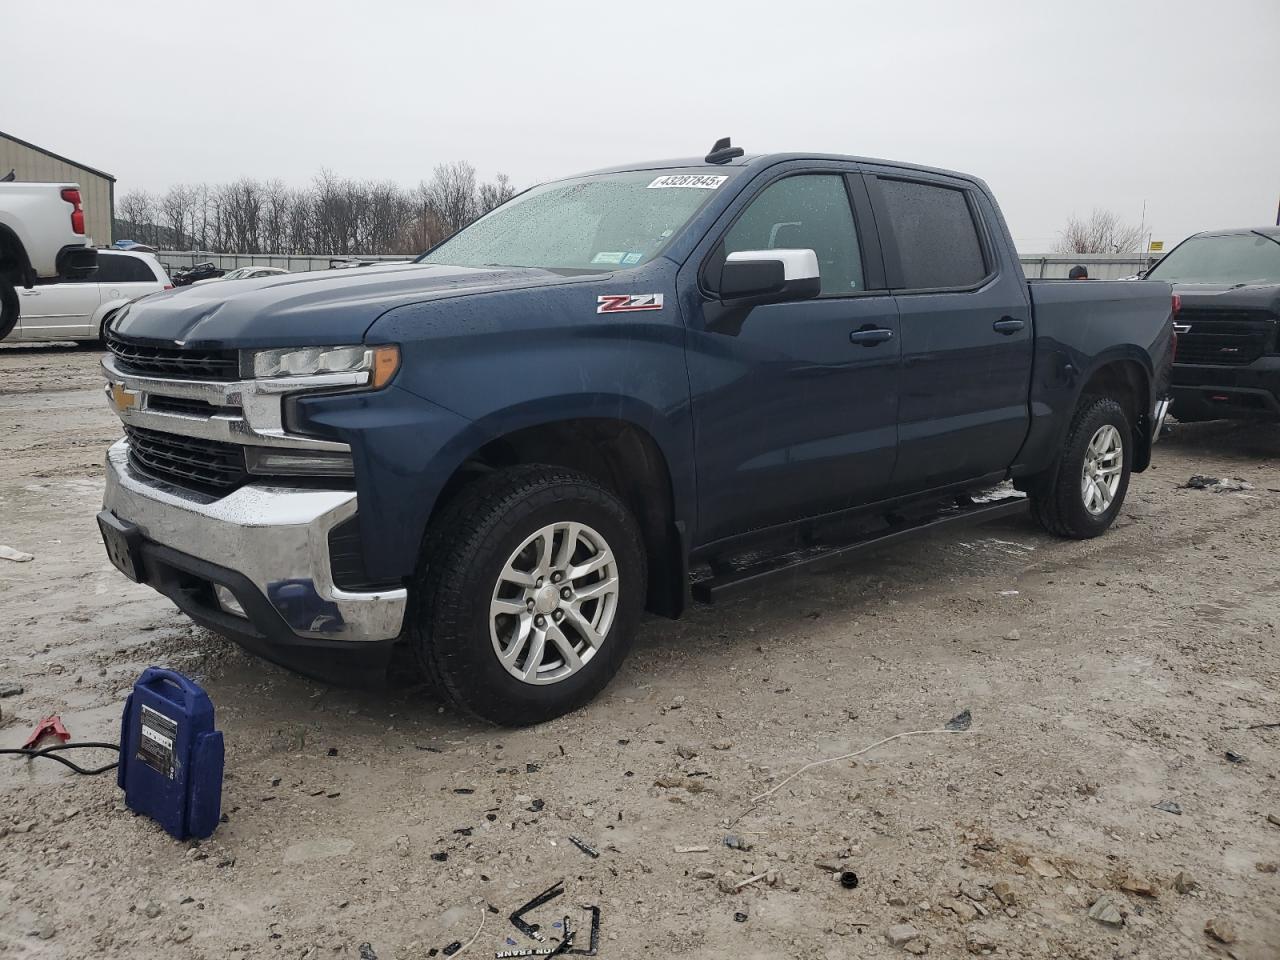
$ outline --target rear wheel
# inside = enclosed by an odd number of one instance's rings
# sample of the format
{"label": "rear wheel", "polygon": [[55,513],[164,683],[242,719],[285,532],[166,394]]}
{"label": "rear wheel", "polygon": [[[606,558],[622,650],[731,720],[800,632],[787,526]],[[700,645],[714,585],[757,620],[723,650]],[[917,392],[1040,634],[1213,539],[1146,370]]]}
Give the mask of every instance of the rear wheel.
{"label": "rear wheel", "polygon": [[1082,399],[1073,417],[1061,458],[1055,466],[1029,487],[1033,515],[1046,530],[1059,536],[1081,539],[1097,537],[1110,527],[1122,506],[1130,479],[1134,436],[1124,408],[1111,397],[1090,396]]}
{"label": "rear wheel", "polygon": [[429,536],[410,614],[410,639],[417,661],[442,693],[461,708],[493,723],[516,726],[546,721],[586,704],[609,682],[631,647],[643,606],[646,574],[643,544],[637,523],[621,500],[586,475],[554,467],[519,467],[479,480],[446,509]]}
{"label": "rear wheel", "polygon": [[0,340],[6,338],[16,326],[20,310],[18,295],[12,282],[6,278],[0,277]]}

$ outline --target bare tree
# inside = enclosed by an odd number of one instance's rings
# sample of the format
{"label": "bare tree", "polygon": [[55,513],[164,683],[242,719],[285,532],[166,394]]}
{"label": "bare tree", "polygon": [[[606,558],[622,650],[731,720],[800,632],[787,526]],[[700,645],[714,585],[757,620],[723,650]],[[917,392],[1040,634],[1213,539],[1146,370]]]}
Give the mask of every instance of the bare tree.
{"label": "bare tree", "polygon": [[449,236],[476,219],[478,202],[476,192],[475,168],[464,160],[436,166],[432,178],[425,186],[426,199]]}
{"label": "bare tree", "polygon": [[413,253],[425,251],[446,237],[448,233],[434,206],[428,184],[422,181],[408,197],[407,212],[407,219],[398,239],[396,252]]}
{"label": "bare tree", "polygon": [[128,224],[134,235],[130,238],[142,243],[149,243],[154,237],[154,222],[156,218],[156,205],[153,197],[144,190],[135,190],[123,195],[118,204],[120,219]]}
{"label": "bare tree", "polygon": [[196,196],[193,188],[183,185],[174,185],[160,198],[158,211],[162,224],[171,232],[168,241],[173,249],[184,250],[191,244],[188,230]]}
{"label": "bare tree", "polygon": [[515,195],[516,191],[509,178],[506,174],[498,173],[494,182],[480,185],[478,195],[478,215],[483,215],[504,203]]}
{"label": "bare tree", "polygon": [[293,190],[280,181],[245,178],[226,184],[174,185],[159,200],[142,190],[125,194],[117,204],[117,233],[160,247],[218,252],[341,255],[416,253],[431,247],[516,194],[508,176],[499,173],[492,182],[478,184],[473,165],[460,161],[437,166],[431,178],[409,191],[391,182],[357,181],[339,177],[323,168],[309,187]]}
{"label": "bare tree", "polygon": [[1122,222],[1118,215],[1110,211],[1095,209],[1087,221],[1072,215],[1060,236],[1057,252],[1069,254],[1107,254],[1141,252],[1142,232],[1140,227]]}
{"label": "bare tree", "polygon": [[210,189],[205,183],[191,188],[192,206],[190,211],[187,232],[191,240],[192,249],[205,250],[209,248]]}

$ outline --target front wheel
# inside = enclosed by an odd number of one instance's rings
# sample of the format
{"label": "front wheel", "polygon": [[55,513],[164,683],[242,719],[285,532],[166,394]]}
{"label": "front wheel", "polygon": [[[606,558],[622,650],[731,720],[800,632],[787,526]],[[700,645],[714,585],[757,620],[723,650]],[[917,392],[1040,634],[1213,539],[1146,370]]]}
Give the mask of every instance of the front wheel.
{"label": "front wheel", "polygon": [[424,549],[424,564],[414,585],[408,633],[417,661],[439,690],[460,708],[499,725],[518,726],[546,721],[586,704],[610,681],[630,649],[644,604],[646,571],[643,543],[635,518],[615,495],[584,474],[555,467],[518,467],[477,481],[453,502],[435,524]]}
{"label": "front wheel", "polygon": [[1110,527],[1122,506],[1130,480],[1134,435],[1123,407],[1111,397],[1084,397],[1074,414],[1061,457],[1056,465],[1030,487],[1033,515],[1046,530],[1059,536],[1079,539],[1096,538]]}

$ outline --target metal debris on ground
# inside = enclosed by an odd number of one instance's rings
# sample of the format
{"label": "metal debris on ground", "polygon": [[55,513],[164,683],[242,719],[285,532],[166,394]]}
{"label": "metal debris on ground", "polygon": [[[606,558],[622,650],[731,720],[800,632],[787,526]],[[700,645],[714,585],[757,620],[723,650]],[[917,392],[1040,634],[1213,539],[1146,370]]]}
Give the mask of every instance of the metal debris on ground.
{"label": "metal debris on ground", "polygon": [[589,910],[591,914],[591,920],[589,934],[589,945],[587,949],[576,948],[568,952],[575,955],[594,957],[598,954],[601,922],[601,912],[599,906],[593,905],[583,905],[583,909]]}
{"label": "metal debris on ground", "polygon": [[455,941],[445,947],[441,951],[444,956],[451,956],[457,953],[462,949],[463,945],[460,941]]}
{"label": "metal debris on ground", "polygon": [[359,956],[359,960],[379,960],[370,942],[365,942],[360,944],[358,948]]}
{"label": "metal debris on ground", "polygon": [[965,731],[969,730],[972,724],[972,718],[970,710],[967,708],[947,722],[944,728],[949,731]]}
{"label": "metal debris on ground", "polygon": [[594,859],[599,857],[599,851],[577,836],[571,835],[567,839],[585,854]]}
{"label": "metal debris on ground", "polygon": [[842,887],[851,890],[857,888],[859,884],[859,879],[856,873],[852,871],[842,871],[839,876],[839,881]]}
{"label": "metal debris on ground", "polygon": [[1182,815],[1182,810],[1179,804],[1173,801],[1165,800],[1152,805],[1153,808],[1165,812],[1176,815]]}
{"label": "metal debris on ground", "polygon": [[729,834],[724,837],[723,843],[725,847],[741,851],[749,851],[753,849],[753,844],[739,836],[735,834]]}
{"label": "metal debris on ground", "polygon": [[558,897],[564,893],[564,880],[559,880],[551,887],[537,895],[510,914],[509,919],[516,928],[529,937],[540,942],[545,941],[537,924],[530,924],[524,920],[524,915],[542,905]]}
{"label": "metal debris on ground", "polygon": [[1246,758],[1242,755],[1230,750],[1226,750],[1224,755],[1227,760],[1232,763],[1242,763],[1246,762]]}
{"label": "metal debris on ground", "polygon": [[562,925],[563,935],[560,943],[552,952],[549,956],[554,956],[564,954],[570,951],[574,941],[576,932],[570,926],[569,918],[567,915],[563,918]]}

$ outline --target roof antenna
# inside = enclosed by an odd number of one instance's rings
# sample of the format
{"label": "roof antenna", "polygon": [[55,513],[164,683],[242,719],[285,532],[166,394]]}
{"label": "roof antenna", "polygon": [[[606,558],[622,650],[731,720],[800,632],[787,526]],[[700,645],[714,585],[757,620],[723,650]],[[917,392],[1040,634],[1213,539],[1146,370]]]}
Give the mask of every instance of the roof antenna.
{"label": "roof antenna", "polygon": [[745,152],[741,147],[731,147],[731,138],[725,137],[716,141],[710,153],[705,156],[705,162],[712,164],[723,164],[735,158],[743,156]]}

